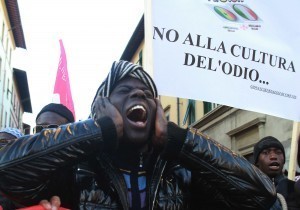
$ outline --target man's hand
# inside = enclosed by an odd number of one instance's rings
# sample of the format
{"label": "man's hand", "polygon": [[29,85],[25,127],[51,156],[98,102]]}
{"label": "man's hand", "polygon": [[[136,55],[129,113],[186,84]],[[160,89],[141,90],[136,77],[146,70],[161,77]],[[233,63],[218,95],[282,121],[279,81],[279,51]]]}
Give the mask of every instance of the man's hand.
{"label": "man's hand", "polygon": [[155,132],[153,136],[152,137],[152,142],[155,147],[159,147],[163,148],[167,142],[167,121],[165,117],[163,108],[159,99],[155,99],[155,100],[157,107],[156,113],[155,128]]}
{"label": "man's hand", "polygon": [[111,104],[107,97],[103,97],[99,96],[95,99],[94,106],[92,110],[92,115],[93,119],[97,122],[97,120],[101,119],[101,118],[106,116],[111,118],[115,124],[118,138],[119,140],[123,135],[123,120],[121,115],[114,105]]}
{"label": "man's hand", "polygon": [[[64,208],[60,206],[61,204],[60,198],[58,196],[55,196],[51,197],[50,201],[46,200],[41,200],[39,204],[39,205],[30,206],[30,207],[19,208],[16,210],[69,210],[71,209]],[[1,207],[0,209],[1,210]]]}
{"label": "man's hand", "polygon": [[50,201],[46,200],[44,200],[40,201],[40,205],[44,207],[47,210],[59,210],[61,203],[60,198],[58,196],[54,196],[52,197],[51,197]]}

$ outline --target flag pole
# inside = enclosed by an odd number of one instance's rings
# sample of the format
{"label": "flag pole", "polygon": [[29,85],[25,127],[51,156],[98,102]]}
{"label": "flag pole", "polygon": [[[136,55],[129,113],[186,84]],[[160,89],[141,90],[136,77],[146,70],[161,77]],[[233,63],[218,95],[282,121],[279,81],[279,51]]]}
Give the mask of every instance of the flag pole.
{"label": "flag pole", "polygon": [[290,150],[289,164],[288,171],[288,177],[290,180],[294,180],[295,178],[296,168],[297,154],[298,146],[298,142],[297,142],[299,137],[300,129],[300,123],[295,121],[294,120],[293,127],[292,136]]}
{"label": "flag pole", "polygon": [[145,36],[144,59],[144,68],[154,79],[153,60],[153,56],[152,30],[152,1],[150,0],[144,0],[145,11],[144,14],[144,24]]}

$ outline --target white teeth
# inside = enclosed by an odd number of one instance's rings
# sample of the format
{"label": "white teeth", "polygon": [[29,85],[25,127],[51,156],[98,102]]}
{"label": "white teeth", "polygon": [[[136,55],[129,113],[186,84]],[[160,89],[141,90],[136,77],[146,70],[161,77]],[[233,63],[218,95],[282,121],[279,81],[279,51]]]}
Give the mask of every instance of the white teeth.
{"label": "white teeth", "polygon": [[130,110],[130,112],[131,112],[136,109],[142,109],[145,113],[146,111],[146,110],[143,106],[139,105],[137,105],[133,106]]}

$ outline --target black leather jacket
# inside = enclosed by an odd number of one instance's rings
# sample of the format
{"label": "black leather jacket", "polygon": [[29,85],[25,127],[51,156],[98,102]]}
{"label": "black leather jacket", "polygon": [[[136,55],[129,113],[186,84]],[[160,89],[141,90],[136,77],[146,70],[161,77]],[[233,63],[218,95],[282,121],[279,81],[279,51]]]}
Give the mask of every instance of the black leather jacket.
{"label": "black leather jacket", "polygon": [[[123,177],[111,158],[110,151],[117,146],[116,132],[111,119],[107,118],[95,123],[92,119],[62,126],[57,129],[45,129],[39,134],[31,136],[24,136],[0,150],[0,190],[10,198],[25,205],[34,205],[43,199],[48,199],[54,195],[60,195],[62,202],[62,206],[74,209],[129,209],[127,198],[127,189]],[[217,142],[198,132],[194,129],[184,130],[185,140],[177,137],[182,135],[174,125],[169,125],[169,141],[164,151],[160,154],[152,153],[151,158],[155,163],[151,169],[151,174],[147,182],[147,189],[148,209],[237,209],[241,210],[252,209],[280,209],[277,202],[275,189],[270,179],[245,159],[225,148]]]}

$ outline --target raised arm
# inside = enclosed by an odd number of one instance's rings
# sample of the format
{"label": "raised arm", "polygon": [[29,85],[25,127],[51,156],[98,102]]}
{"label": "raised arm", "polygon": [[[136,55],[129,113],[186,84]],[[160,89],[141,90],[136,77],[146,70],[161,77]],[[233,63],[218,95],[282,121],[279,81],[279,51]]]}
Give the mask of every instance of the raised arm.
{"label": "raised arm", "polygon": [[32,136],[28,135],[16,140],[0,150],[0,190],[14,200],[23,203],[32,200],[38,201],[45,198],[39,196],[47,189],[53,174],[57,173],[78,162],[87,158],[94,153],[98,153],[104,150],[111,150],[117,144],[117,136],[113,122],[109,117],[105,117],[95,123],[92,119],[72,124],[63,125],[56,129],[45,129],[42,132]]}
{"label": "raised arm", "polygon": [[[194,189],[206,189],[210,188],[211,195],[222,197],[224,201],[233,209],[270,209],[276,201],[276,191],[270,179],[257,168],[241,156],[233,152],[216,141],[201,133],[194,129],[185,130],[178,128],[174,123],[169,123],[168,128],[169,140],[166,149],[166,157],[169,158],[175,155],[180,161],[182,165],[191,171],[192,177],[192,185]],[[173,148],[178,148],[177,153]]]}

